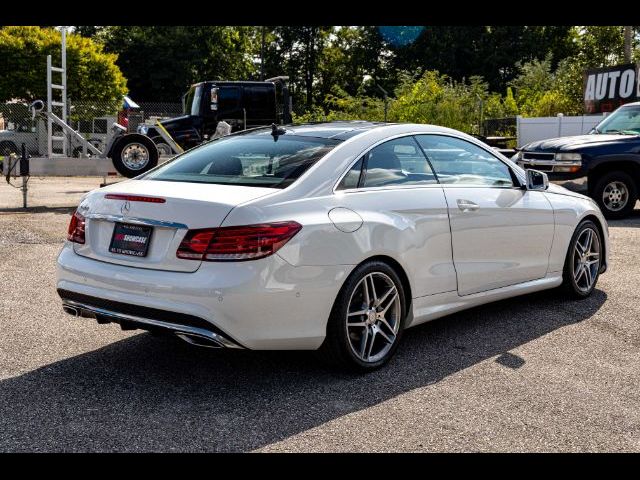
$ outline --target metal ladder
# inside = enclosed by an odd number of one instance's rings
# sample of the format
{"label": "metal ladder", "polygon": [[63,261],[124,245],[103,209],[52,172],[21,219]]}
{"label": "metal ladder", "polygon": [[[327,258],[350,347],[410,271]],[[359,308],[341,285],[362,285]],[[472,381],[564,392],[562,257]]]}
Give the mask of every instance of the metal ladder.
{"label": "metal ladder", "polygon": [[[53,129],[54,121],[54,108],[61,109],[60,119],[66,124],[67,120],[67,89],[66,66],[66,27],[61,27],[62,44],[61,67],[53,67],[51,54],[47,56],[47,114],[47,139],[48,157],[66,157],[68,152],[68,141],[64,131],[58,135],[54,135]],[[62,154],[53,153],[54,142],[60,142],[62,147]],[[53,72],[61,74],[61,83],[57,84],[52,81]],[[61,100],[53,100],[55,90],[61,91]]]}

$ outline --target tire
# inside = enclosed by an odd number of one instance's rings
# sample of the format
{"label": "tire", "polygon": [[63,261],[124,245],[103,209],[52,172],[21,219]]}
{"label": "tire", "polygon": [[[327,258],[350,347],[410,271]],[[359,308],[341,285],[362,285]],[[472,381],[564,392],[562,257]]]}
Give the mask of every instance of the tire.
{"label": "tire", "polygon": [[[599,276],[602,263],[603,253],[603,241],[600,232],[595,223],[589,220],[585,220],[579,224],[574,233],[570,242],[565,261],[563,273],[563,283],[561,287],[570,297],[578,299],[584,299],[591,295],[597,283]],[[587,245],[586,238],[588,234],[590,230],[593,239],[590,245],[587,249],[586,256],[579,253],[585,249],[576,246],[580,240],[581,247]],[[585,260],[589,262],[596,261],[592,253],[597,253],[597,263],[589,265],[585,271],[581,274],[579,269]],[[591,280],[590,284],[587,288],[587,280]]]}
{"label": "tire", "polygon": [[[395,352],[401,339],[407,314],[407,304],[402,283],[396,271],[387,264],[380,261],[369,261],[356,268],[344,283],[335,301],[328,321],[326,338],[317,353],[324,362],[341,369],[359,372],[373,371],[387,363]],[[364,281],[371,292],[371,278],[379,300],[383,300],[376,310],[383,315],[386,325],[373,312],[371,316],[365,314],[353,315],[353,312],[364,311],[365,296]],[[374,304],[374,295],[370,293],[370,305]],[[347,326],[347,320],[351,324],[360,324]],[[346,316],[351,311],[352,315]]]}
{"label": "tire", "polygon": [[148,137],[144,135],[134,133],[125,135],[117,140],[112,150],[111,156],[114,166],[119,173],[127,178],[131,178],[139,175],[155,167],[158,162],[158,151],[154,142]]}
{"label": "tire", "polygon": [[4,157],[9,155],[13,153],[18,154],[18,149],[16,145],[12,142],[4,142],[0,143],[0,156]]}
{"label": "tire", "polygon": [[166,143],[162,137],[155,137],[152,139],[156,145],[159,155],[172,155],[173,152],[171,147]]}
{"label": "tire", "polygon": [[596,183],[591,196],[599,205],[604,215],[608,219],[619,219],[624,218],[630,215],[634,208],[638,195],[635,181],[630,175],[622,171],[613,171],[602,176]]}

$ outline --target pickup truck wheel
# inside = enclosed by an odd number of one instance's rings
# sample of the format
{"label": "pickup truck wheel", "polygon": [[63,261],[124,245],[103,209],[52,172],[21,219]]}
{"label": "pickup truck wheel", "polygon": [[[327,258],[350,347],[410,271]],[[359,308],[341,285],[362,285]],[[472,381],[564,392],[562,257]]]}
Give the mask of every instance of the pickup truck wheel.
{"label": "pickup truck wheel", "polygon": [[158,162],[158,150],[155,144],[149,137],[139,134],[129,134],[120,138],[114,146],[111,157],[115,168],[122,175],[128,178],[132,178],[145,172],[156,166]]}
{"label": "pickup truck wheel", "polygon": [[592,194],[592,198],[597,202],[606,218],[611,219],[617,219],[624,218],[630,215],[634,208],[638,196],[635,182],[630,175],[622,171],[615,171],[606,174],[599,179],[594,188]]}

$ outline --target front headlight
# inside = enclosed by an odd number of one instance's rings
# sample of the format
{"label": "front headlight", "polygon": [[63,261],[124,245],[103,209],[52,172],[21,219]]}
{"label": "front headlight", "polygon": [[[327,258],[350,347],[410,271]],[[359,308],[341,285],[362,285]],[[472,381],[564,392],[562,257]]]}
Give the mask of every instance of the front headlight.
{"label": "front headlight", "polygon": [[140,125],[138,128],[139,133],[145,135],[148,133],[148,127],[145,125]]}
{"label": "front headlight", "polygon": [[558,161],[581,161],[582,159],[581,154],[579,153],[556,153],[555,156],[555,160]]}

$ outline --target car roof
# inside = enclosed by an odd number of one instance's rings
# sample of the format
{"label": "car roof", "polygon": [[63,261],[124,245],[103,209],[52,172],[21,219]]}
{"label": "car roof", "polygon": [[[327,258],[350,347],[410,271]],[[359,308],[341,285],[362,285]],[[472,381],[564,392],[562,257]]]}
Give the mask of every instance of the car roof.
{"label": "car roof", "polygon": [[[337,140],[342,141],[372,129],[396,124],[390,123],[353,120],[354,121],[311,122],[299,124],[278,125],[279,128],[284,129],[284,133],[290,135],[311,137]],[[273,128],[266,126],[247,130],[245,134],[270,134]],[[238,132],[239,135],[245,132]]]}
{"label": "car roof", "polygon": [[[341,121],[321,122],[313,122],[298,124],[279,125],[278,128],[284,130],[283,134],[338,140],[343,141],[368,132],[379,129],[392,129],[396,133],[415,131],[427,133],[454,133],[462,136],[471,138],[467,134],[448,128],[434,125],[426,124],[392,123],[388,122],[374,122],[357,120],[347,121],[339,120]],[[271,134],[272,127],[265,126],[238,132],[233,135],[249,135],[254,134],[258,135]]]}
{"label": "car roof", "polygon": [[309,136],[334,139],[339,140],[344,140],[373,129],[394,124],[383,122],[374,122],[355,120],[350,121],[314,122],[284,126],[289,133],[300,136]]}

